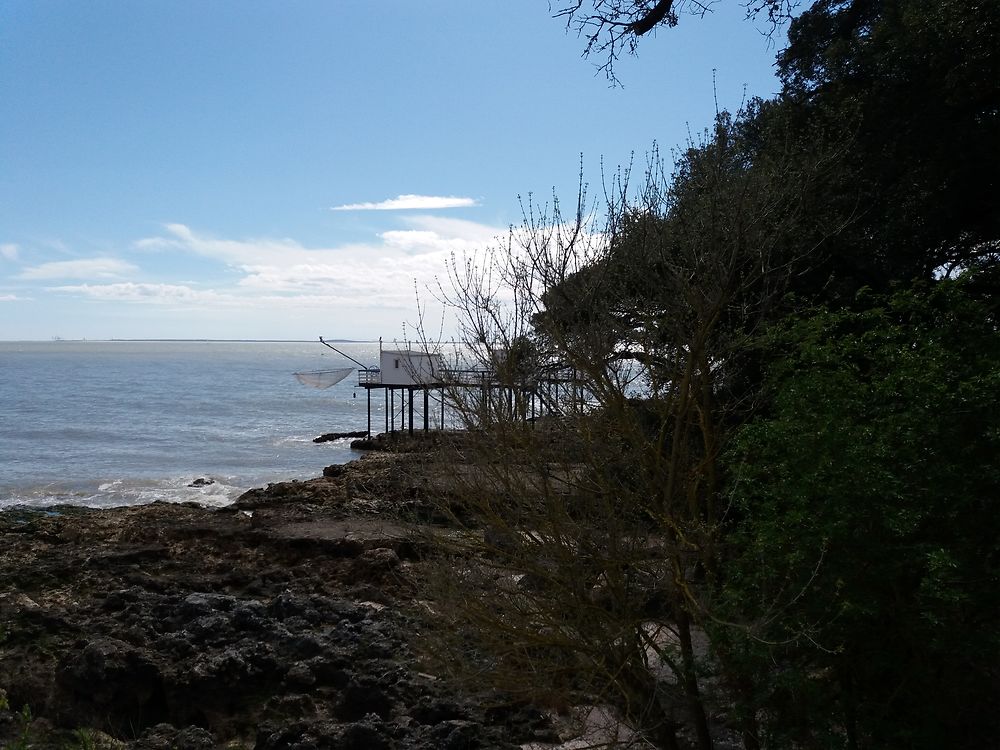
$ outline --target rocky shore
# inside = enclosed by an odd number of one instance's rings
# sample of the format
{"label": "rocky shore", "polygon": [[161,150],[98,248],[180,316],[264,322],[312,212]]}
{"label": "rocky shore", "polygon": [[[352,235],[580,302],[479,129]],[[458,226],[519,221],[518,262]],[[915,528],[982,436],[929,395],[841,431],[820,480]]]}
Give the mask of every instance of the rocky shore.
{"label": "rocky shore", "polygon": [[278,749],[481,748],[538,747],[561,739],[548,716],[533,707],[509,703],[502,695],[457,690],[443,678],[426,672],[412,646],[421,626],[418,616],[422,549],[415,532],[434,515],[422,505],[425,480],[403,454],[379,452],[344,466],[328,467],[323,477],[250,491],[227,509],[161,504],[97,511],[68,508],[0,513],[0,747],[199,749],[216,747]]}

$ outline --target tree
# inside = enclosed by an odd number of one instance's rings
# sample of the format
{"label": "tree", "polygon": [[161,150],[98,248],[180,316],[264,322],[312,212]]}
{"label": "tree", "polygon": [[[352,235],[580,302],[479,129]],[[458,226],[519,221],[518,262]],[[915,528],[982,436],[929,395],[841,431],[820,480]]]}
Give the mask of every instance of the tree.
{"label": "tree", "polygon": [[[995,202],[1000,94],[996,4],[950,0],[822,1],[797,18],[781,62],[783,94],[731,121],[723,115],[701,145],[683,151],[670,177],[655,158],[635,193],[627,169],[605,188],[607,222],[598,228],[582,189],[573,217],[538,215],[529,202],[525,226],[483,262],[454,263],[452,304],[466,317],[465,339],[498,382],[464,403],[470,433],[442,506],[464,529],[435,604],[467,656],[501,685],[558,704],[578,698],[611,702],[648,738],[663,747],[712,746],[714,713],[738,727],[745,747],[987,746],[996,735],[1000,553],[996,511],[1000,365],[996,308],[1000,231]],[[594,2],[590,46],[610,40],[610,59],[648,23],[671,23],[663,3]],[[546,417],[528,427],[525,405],[538,403]],[[572,23],[589,19],[578,2],[563,11]]]}
{"label": "tree", "polygon": [[1000,190],[1000,116],[1000,9],[996,4],[962,0],[930,3],[922,0],[821,0],[802,13],[789,27],[789,44],[778,59],[783,88],[780,104],[781,116],[799,119],[803,128],[820,129],[850,143],[839,182],[827,192],[836,201],[853,200],[857,208],[853,222],[838,237],[827,264],[813,282],[850,305],[861,285],[886,292],[892,283],[931,279],[937,274],[957,272],[983,259],[995,259],[1000,251],[1000,217],[994,207]]}
{"label": "tree", "polygon": [[[786,320],[768,337],[768,385],[773,397],[771,412],[740,429],[727,456],[733,507],[740,520],[731,536],[715,639],[733,639],[729,651],[740,656],[758,700],[750,709],[765,717],[766,734],[774,746],[893,747],[982,747],[992,743],[1000,727],[993,707],[1000,698],[995,665],[1000,664],[1000,637],[994,624],[1000,614],[1000,516],[996,508],[1000,479],[995,457],[1000,446],[1000,336],[995,299],[980,300],[970,293],[974,280],[965,278],[862,300],[863,312],[821,310]],[[725,611],[751,627],[733,627]]]}
{"label": "tree", "polygon": [[[807,185],[831,162],[824,154],[810,168],[773,161],[756,165],[736,122],[723,115],[702,145],[681,153],[673,176],[654,157],[637,192],[629,193],[627,172],[608,190],[607,221],[599,233],[589,223],[582,189],[574,221],[529,215],[522,231],[484,263],[455,263],[452,302],[466,323],[465,335],[483,368],[496,372],[495,395],[457,388],[451,398],[463,408],[471,431],[455,479],[462,489],[448,494],[442,506],[469,533],[460,537],[461,559],[477,559],[475,567],[457,563],[449,553],[438,607],[449,626],[437,632],[454,632],[486,662],[493,679],[511,691],[520,686],[567,702],[582,695],[613,703],[646,737],[667,748],[678,747],[681,730],[693,733],[700,748],[711,748],[710,705],[740,698],[724,662],[704,640],[718,569],[724,507],[719,457],[731,430],[751,412],[752,390],[740,384],[745,354],[800,259],[786,256]],[[544,392],[548,417],[529,428],[522,409],[482,408],[491,399],[521,399]],[[749,747],[757,741],[753,717],[747,716],[741,731]],[[527,377],[519,366],[528,350],[537,369]],[[706,670],[717,688],[706,689]]]}
{"label": "tree", "polygon": [[[569,0],[555,8],[554,16],[564,20],[568,29],[572,29],[586,41],[583,57],[595,55],[603,60],[597,67],[612,83],[619,83],[615,73],[615,65],[622,53],[636,54],[640,38],[660,28],[677,26],[680,15],[687,13],[694,16],[703,16],[711,11],[712,2],[697,0]],[[745,4],[748,19],[766,14],[774,31],[790,17],[798,3],[794,0],[750,0]]]}
{"label": "tree", "polygon": [[[771,146],[786,152],[787,145],[772,135],[797,132],[805,161],[812,160],[809,138],[851,145],[838,176],[810,198],[810,214],[829,224],[844,222],[837,244],[829,244],[826,264],[815,263],[798,290],[849,305],[862,285],[885,292],[893,282],[931,279],[935,274],[954,273],[983,258],[995,259],[1000,252],[1000,216],[994,207],[1000,190],[1000,116],[1000,10],[995,3],[972,0],[817,0],[794,18],[795,2],[760,0],[747,4],[748,18],[766,14],[773,23],[790,21],[788,45],[778,56],[783,89],[779,99],[761,105],[758,116],[744,121],[757,135],[762,154]],[[614,65],[621,53],[635,53],[640,37],[659,27],[675,25],[684,11],[702,15],[708,9],[701,4],[651,0],[573,0],[554,12],[586,40],[585,56],[598,55],[603,61],[599,67],[615,82]]]}

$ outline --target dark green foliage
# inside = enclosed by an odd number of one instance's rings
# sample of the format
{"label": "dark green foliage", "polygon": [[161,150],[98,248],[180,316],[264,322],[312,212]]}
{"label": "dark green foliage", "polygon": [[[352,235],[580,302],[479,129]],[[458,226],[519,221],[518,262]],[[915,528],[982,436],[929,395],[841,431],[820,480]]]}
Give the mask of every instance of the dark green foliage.
{"label": "dark green foliage", "polygon": [[[665,194],[637,201],[615,221],[605,255],[547,292],[535,329],[560,339],[572,356],[599,363],[633,357],[651,372],[650,413],[669,403],[685,372],[710,387],[696,412],[716,422],[696,470],[709,472],[716,449],[729,451],[705,495],[705,508],[728,508],[726,515],[712,515],[712,544],[699,545],[706,572],[703,610],[694,613],[710,634],[746,744],[779,747],[986,747],[1000,735],[1000,512],[1000,339],[997,332],[1000,240],[1000,3],[977,0],[818,0],[796,19],[778,63],[784,90],[774,101],[753,103],[732,122],[724,114],[702,143],[684,152]],[[818,309],[797,315],[783,292]],[[701,355],[705,360],[690,371],[680,366]]]}
{"label": "dark green foliage", "polygon": [[828,248],[828,258],[810,282],[822,288],[827,298],[849,301],[861,285],[886,292],[892,282],[930,279],[941,270],[970,265],[978,258],[995,257],[1000,249],[1000,59],[1000,3],[977,0],[819,0],[791,24],[788,47],[778,59],[785,90],[769,116],[795,120],[803,128],[848,143],[838,181],[828,186],[827,199],[844,221],[844,230]]}
{"label": "dark green foliage", "polygon": [[[516,313],[506,319],[489,285],[462,287],[473,340],[502,354],[483,358],[514,383],[546,369],[571,371],[574,387],[555,394],[547,439],[560,435],[561,461],[521,446],[496,419],[496,441],[481,464],[497,474],[467,495],[487,501],[483,526],[527,542],[502,556],[488,549],[500,573],[524,573],[530,585],[483,593],[471,618],[505,655],[519,639],[532,645],[515,674],[544,663],[538,634],[567,636],[554,645],[587,658],[551,662],[562,685],[600,683],[654,743],[677,748],[682,728],[707,750],[723,722],[749,748],[921,748],[994,746],[1000,736],[1000,338],[1000,5],[994,0],[817,0],[792,23],[788,48],[778,58],[783,92],[772,101],[753,101],[735,118],[722,112],[701,142],[682,151],[669,177],[655,151],[642,184],[629,190],[627,170],[612,180],[604,231],[587,231],[583,201],[568,232],[559,218],[526,226],[524,255],[498,275],[513,285]],[[675,629],[676,637],[650,658],[649,624]],[[651,4],[593,3],[615,13],[644,12]],[[566,629],[565,612],[590,613]],[[541,631],[527,615],[549,616]]]}
{"label": "dark green foliage", "polygon": [[802,138],[795,124],[761,116],[770,106],[756,100],[735,117],[722,112],[700,143],[680,153],[669,176],[655,148],[637,195],[610,207],[604,246],[579,270],[545,289],[541,299],[544,309],[533,317],[534,330],[540,337],[581,369],[600,370],[625,360],[639,361],[661,385],[679,377],[688,359],[699,348],[726,372],[727,387],[739,379],[738,360],[746,339],[762,321],[770,318],[791,277],[812,260],[815,247],[836,230],[810,203],[830,185],[842,146],[809,137],[809,154],[802,145],[792,145]]}
{"label": "dark green foliage", "polygon": [[863,300],[864,312],[821,312],[787,321],[767,340],[767,386],[773,397],[771,413],[739,430],[728,457],[734,511],[740,518],[729,540],[733,552],[725,567],[724,616],[751,623],[745,630],[722,628],[720,634],[756,691],[756,699],[779,746],[796,739],[804,745],[879,747],[987,747],[1000,733],[998,670],[1000,660],[1000,514],[1000,344],[995,309],[966,295],[963,283],[942,282],[937,285]]}
{"label": "dark green foliage", "polygon": [[[605,253],[546,292],[534,330],[588,374],[638,360],[650,376],[644,409],[659,419],[638,432],[626,455],[639,467],[668,448],[685,447],[681,476],[701,494],[707,533],[698,537],[704,603],[690,612],[709,633],[731,699],[731,715],[749,747],[986,747],[1000,734],[1000,512],[1000,349],[995,308],[1000,282],[1000,3],[977,0],[818,0],[795,20],[778,64],[784,90],[774,101],[754,101],[734,120],[723,114],[701,143],[684,151],[664,192],[642,193],[611,221]],[[693,430],[664,433],[690,382],[701,399],[693,409],[710,439]],[[811,314],[795,314],[795,303],[820,306]],[[635,471],[635,483],[663,486]]]}

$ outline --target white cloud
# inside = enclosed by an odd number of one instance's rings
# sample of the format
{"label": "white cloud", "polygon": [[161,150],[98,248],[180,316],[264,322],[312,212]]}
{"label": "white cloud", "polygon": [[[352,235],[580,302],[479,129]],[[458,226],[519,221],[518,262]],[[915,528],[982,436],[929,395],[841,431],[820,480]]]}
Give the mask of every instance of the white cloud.
{"label": "white cloud", "polygon": [[184,285],[124,282],[119,283],[70,285],[51,287],[47,291],[78,294],[97,300],[154,304],[169,306],[175,305],[194,306],[213,306],[230,303],[239,304],[239,300],[232,295],[211,290],[200,290]]}
{"label": "white cloud", "polygon": [[413,316],[419,295],[422,303],[434,304],[434,295],[426,289],[437,289],[438,279],[448,276],[447,264],[453,255],[473,254],[507,231],[474,222],[420,215],[397,218],[396,229],[375,236],[368,242],[326,246],[307,246],[290,239],[230,239],[205,234],[182,224],[167,224],[160,235],[139,240],[132,246],[141,250],[194,255],[227,265],[230,280],[221,286],[199,281],[173,281],[169,283],[143,283],[118,280],[50,286],[48,291],[103,303],[158,307],[166,313],[182,315],[193,314],[218,321],[242,316],[245,325],[287,325],[291,331],[302,325],[304,320],[330,320],[374,335]]}
{"label": "white cloud", "polygon": [[77,295],[101,302],[144,304],[190,311],[218,311],[227,309],[248,312],[252,310],[274,312],[281,310],[320,310],[328,313],[333,308],[346,306],[362,308],[413,307],[412,294],[399,305],[384,295],[367,297],[358,296],[356,287],[338,289],[337,285],[317,284],[313,290],[307,290],[304,284],[295,283],[294,273],[287,280],[272,276],[248,277],[257,279],[256,283],[249,283],[245,289],[225,290],[199,289],[184,285],[179,285],[125,282],[121,283],[69,285],[48,288],[48,291]]}
{"label": "white cloud", "polygon": [[235,268],[260,265],[290,266],[294,265],[339,262],[345,258],[363,258],[367,260],[404,253],[469,250],[491,243],[505,231],[492,226],[469,221],[428,216],[411,216],[399,220],[407,229],[391,230],[378,235],[382,243],[359,243],[325,247],[307,247],[294,240],[266,238],[239,240],[223,239],[200,233],[182,224],[166,224],[164,235],[141,239],[133,244],[138,250],[182,250],[224,262]]}
{"label": "white cloud", "polygon": [[427,287],[436,288],[438,279],[447,274],[447,265],[452,255],[473,254],[484,246],[493,243],[500,232],[495,227],[463,221],[440,220],[433,217],[411,217],[402,223],[411,228],[384,232],[379,235],[380,244],[354,245],[326,251],[313,250],[305,251],[302,262],[291,263],[269,262],[240,266],[247,275],[239,282],[242,288],[260,293],[310,294],[366,307],[378,305],[412,309],[415,304],[415,286],[422,293]]}
{"label": "white cloud", "polygon": [[340,211],[361,210],[429,210],[453,208],[473,207],[479,204],[474,198],[451,196],[428,196],[412,194],[403,194],[394,198],[376,202],[368,202],[349,204],[334,207],[330,210]]}
{"label": "white cloud", "polygon": [[164,225],[165,235],[141,239],[134,243],[134,247],[141,250],[182,250],[224,262],[234,267],[257,263],[288,263],[300,262],[316,252],[327,252],[331,249],[310,250],[294,240],[269,238],[242,240],[223,239],[196,232],[184,224],[174,223]]}
{"label": "white cloud", "polygon": [[8,243],[4,244],[0,244],[0,256],[10,261],[17,261],[19,253],[19,246],[12,243]]}
{"label": "white cloud", "polygon": [[265,239],[231,240],[204,235],[181,224],[166,224],[164,236],[141,239],[135,244],[138,248],[180,250],[221,261],[244,275],[237,285],[242,290],[264,295],[271,291],[283,294],[318,294],[343,300],[352,299],[363,307],[377,300],[384,304],[412,306],[414,280],[420,287],[430,284],[445,271],[445,265],[452,253],[472,252],[493,241],[500,232],[497,228],[473,222],[417,215],[401,221],[405,229],[383,232],[376,242],[349,244],[331,247],[307,247],[289,239]]}
{"label": "white cloud", "polygon": [[19,301],[24,299],[12,294],[0,294],[0,302],[8,302]]}
{"label": "white cloud", "polygon": [[462,238],[445,236],[432,231],[416,230],[405,230],[401,231],[389,231],[379,235],[388,247],[399,250],[408,254],[424,254],[442,252],[460,252],[469,248],[469,243]]}
{"label": "white cloud", "polygon": [[106,279],[119,277],[137,270],[135,266],[125,261],[115,258],[104,257],[96,258],[66,261],[58,261],[45,263],[24,269],[17,277],[24,280],[83,279]]}

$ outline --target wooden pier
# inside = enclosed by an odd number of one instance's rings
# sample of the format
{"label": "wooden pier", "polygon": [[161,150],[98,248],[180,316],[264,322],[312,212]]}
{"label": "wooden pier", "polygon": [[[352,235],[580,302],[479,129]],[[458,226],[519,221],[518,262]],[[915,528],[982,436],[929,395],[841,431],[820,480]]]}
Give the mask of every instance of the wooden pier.
{"label": "wooden pier", "polygon": [[[440,407],[440,426],[445,425],[447,399],[458,400],[458,391],[468,391],[470,400],[477,399],[480,422],[486,422],[495,417],[533,421],[541,415],[558,413],[560,389],[573,388],[574,402],[581,383],[570,369],[564,369],[542,376],[521,379],[515,383],[501,381],[496,371],[483,369],[459,369],[446,367],[441,355],[409,350],[386,350],[380,352],[380,368],[359,369],[357,387],[367,390],[367,435],[372,436],[372,391],[382,389],[385,402],[385,432],[407,431],[411,436],[415,431],[414,399],[422,399],[422,431],[430,431],[430,401],[433,394]],[[399,404],[399,422],[397,426],[397,399]],[[582,392],[579,401],[582,405]]]}

